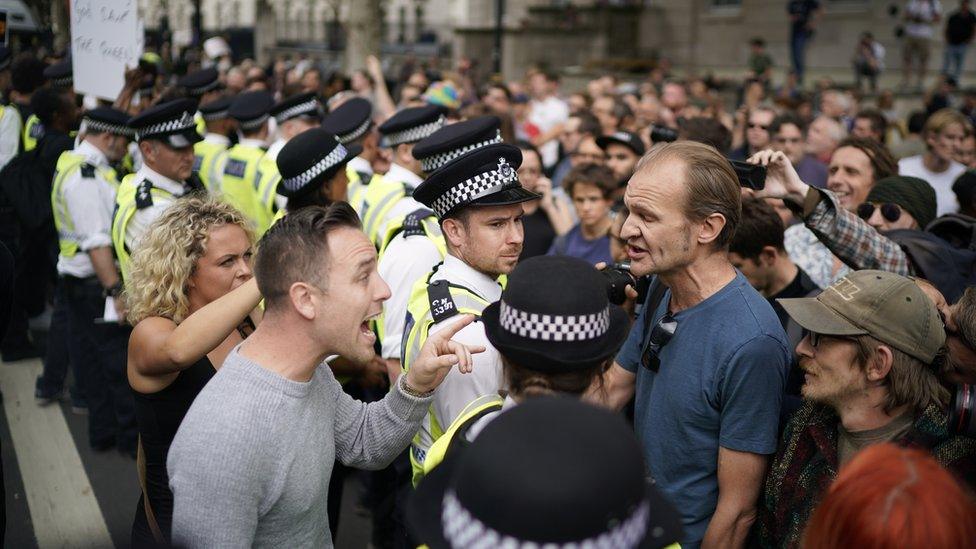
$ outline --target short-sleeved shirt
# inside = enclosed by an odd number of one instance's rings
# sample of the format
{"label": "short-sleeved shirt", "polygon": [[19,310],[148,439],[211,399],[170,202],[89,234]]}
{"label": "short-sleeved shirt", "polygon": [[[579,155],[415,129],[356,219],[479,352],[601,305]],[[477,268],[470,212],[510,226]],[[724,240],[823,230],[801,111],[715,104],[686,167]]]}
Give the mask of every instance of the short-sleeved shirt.
{"label": "short-sleeved shirt", "polygon": [[[682,547],[697,547],[704,536],[718,500],[717,457],[720,446],[736,451],[766,454],[775,453],[780,409],[791,356],[783,329],[770,304],[737,272],[736,277],[723,288],[697,305],[676,313],[677,327],[673,337],[659,352],[660,366],[657,373],[641,365],[641,352],[650,329],[666,312],[670,299],[670,289],[653,312],[645,306],[616,360],[619,365],[637,375],[635,425],[652,475],[658,486],[681,512],[685,531]],[[652,314],[645,325],[643,317]]]}
{"label": "short-sleeved shirt", "polygon": [[560,255],[580,258],[591,264],[602,262],[609,264],[613,262],[610,252],[610,242],[608,234],[591,240],[584,237],[581,227],[578,223],[567,234],[556,237],[546,255]]}

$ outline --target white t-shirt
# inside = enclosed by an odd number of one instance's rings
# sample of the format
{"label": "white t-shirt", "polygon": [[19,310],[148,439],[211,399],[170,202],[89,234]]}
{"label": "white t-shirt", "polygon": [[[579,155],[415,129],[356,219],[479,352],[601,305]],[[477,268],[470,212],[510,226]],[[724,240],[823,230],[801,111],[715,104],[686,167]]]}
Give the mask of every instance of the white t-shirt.
{"label": "white t-shirt", "polygon": [[925,167],[922,161],[923,155],[902,158],[899,162],[899,175],[917,177],[925,180],[935,189],[937,200],[937,215],[940,216],[949,213],[958,212],[959,206],[956,195],[951,189],[956,179],[966,171],[965,166],[952,160],[948,169],[940,173],[932,172]]}
{"label": "white t-shirt", "polygon": [[941,15],[942,9],[939,0],[933,0],[929,1],[921,0],[910,0],[905,9],[906,15],[917,17],[924,22],[916,22],[910,21],[905,26],[906,35],[918,38],[932,38],[934,34],[934,22],[937,16]]}
{"label": "white t-shirt", "polygon": [[[549,132],[555,125],[565,122],[569,116],[569,108],[567,103],[555,96],[551,96],[543,100],[533,100],[530,105],[529,122],[538,127],[542,133]],[[553,139],[538,147],[544,166],[550,167],[558,161],[558,139]]]}

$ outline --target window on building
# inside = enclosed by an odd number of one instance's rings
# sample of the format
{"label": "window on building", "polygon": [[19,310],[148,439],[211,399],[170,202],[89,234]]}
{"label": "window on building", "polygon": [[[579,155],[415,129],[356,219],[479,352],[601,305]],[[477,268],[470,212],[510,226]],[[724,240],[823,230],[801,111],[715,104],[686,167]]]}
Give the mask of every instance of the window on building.
{"label": "window on building", "polygon": [[720,7],[731,6],[741,6],[743,0],[711,0],[712,6]]}

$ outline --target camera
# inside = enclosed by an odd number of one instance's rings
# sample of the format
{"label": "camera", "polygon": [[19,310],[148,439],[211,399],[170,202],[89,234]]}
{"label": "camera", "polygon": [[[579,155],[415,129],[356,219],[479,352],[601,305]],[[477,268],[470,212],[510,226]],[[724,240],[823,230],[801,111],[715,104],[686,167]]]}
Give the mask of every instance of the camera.
{"label": "camera", "polygon": [[607,295],[610,302],[616,305],[622,305],[626,299],[625,287],[630,286],[632,287],[639,293],[635,303],[641,304],[646,298],[648,289],[650,285],[650,278],[645,276],[639,277],[635,277],[630,270],[630,264],[626,262],[616,263],[605,268],[600,272],[607,278]]}
{"label": "camera", "polygon": [[740,186],[758,191],[764,189],[767,169],[763,166],[730,159],[730,162],[737,176]]}
{"label": "camera", "polygon": [[676,141],[678,138],[678,130],[664,126],[653,124],[650,129],[650,137],[652,142],[655,143],[668,142],[668,143]]}
{"label": "camera", "polygon": [[976,385],[968,384],[963,384],[957,386],[953,396],[949,411],[949,423],[948,425],[950,432],[972,438],[976,438],[976,422],[973,417],[976,410]]}

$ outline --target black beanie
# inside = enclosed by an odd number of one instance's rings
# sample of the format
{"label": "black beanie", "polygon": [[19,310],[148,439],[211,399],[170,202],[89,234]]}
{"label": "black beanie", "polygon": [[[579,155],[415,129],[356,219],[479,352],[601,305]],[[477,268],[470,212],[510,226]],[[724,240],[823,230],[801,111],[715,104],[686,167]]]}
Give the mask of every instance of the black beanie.
{"label": "black beanie", "polygon": [[867,196],[866,202],[877,204],[886,203],[894,203],[912,215],[917,222],[920,230],[924,230],[927,225],[936,218],[937,204],[936,194],[932,186],[922,179],[908,176],[891,176],[878,181]]}

